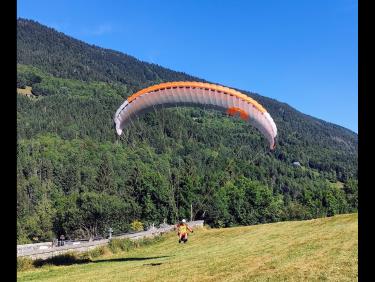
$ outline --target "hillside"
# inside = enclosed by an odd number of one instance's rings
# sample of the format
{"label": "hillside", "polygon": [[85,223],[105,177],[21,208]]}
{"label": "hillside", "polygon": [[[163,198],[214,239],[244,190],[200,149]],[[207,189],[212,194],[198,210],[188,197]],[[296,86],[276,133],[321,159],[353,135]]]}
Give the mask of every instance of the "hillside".
{"label": "hillside", "polygon": [[[139,61],[135,58],[122,53],[90,45],[29,20],[18,20],[17,33],[17,63],[34,66],[53,76],[61,78],[88,81],[101,81],[111,83],[120,83],[126,86],[126,90],[121,89],[119,94],[123,98],[142,88],[156,83],[168,81],[186,81],[190,80],[201,81],[206,81],[186,74],[169,70],[154,64]],[[358,136],[349,130],[339,126],[302,114],[286,104],[257,94],[239,89],[241,91],[248,94],[264,105],[274,118],[279,128],[279,137],[281,145],[309,145],[308,147],[326,145],[338,147],[345,152],[341,157],[349,153],[351,158],[355,157],[357,152]],[[342,167],[336,162],[335,167],[336,171],[340,171]],[[315,160],[309,160],[313,166],[319,167],[319,164],[315,164]],[[302,157],[295,156],[304,162],[308,161]],[[313,147],[314,151],[319,147]]]}
{"label": "hillside", "polygon": [[36,270],[22,272],[18,272],[18,281],[63,281],[67,272],[71,281],[140,281],[174,281],[187,279],[193,281],[319,281],[323,280],[334,281],[354,281],[358,279],[358,214],[349,214],[320,219],[298,222],[288,222],[222,229],[203,229],[194,231],[186,245],[178,245],[175,234],[166,235],[165,239],[153,245],[141,247],[131,251],[97,258],[91,263],[69,266],[46,266]]}
{"label": "hillside", "polygon": [[[148,114],[136,121],[123,138],[116,137],[113,125],[113,114],[125,98],[141,88],[158,82],[182,80],[204,80],[140,61],[128,55],[87,44],[30,20],[18,19],[17,24],[17,89],[32,89],[32,98],[17,94],[17,194],[18,242],[43,241],[62,233],[73,238],[101,235],[111,225],[116,232],[129,230],[131,221],[139,219],[146,225],[167,221],[171,223],[182,217],[189,217],[191,203],[195,219],[203,219],[213,226],[235,226],[294,219],[304,219],[357,211],[357,173],[358,135],[347,129],[303,114],[284,103],[250,92],[239,90],[258,100],[270,113],[277,124],[279,133],[276,150],[269,153],[260,134],[249,125],[216,112],[185,108],[162,110]],[[303,167],[293,167],[292,161],[299,161]]]}

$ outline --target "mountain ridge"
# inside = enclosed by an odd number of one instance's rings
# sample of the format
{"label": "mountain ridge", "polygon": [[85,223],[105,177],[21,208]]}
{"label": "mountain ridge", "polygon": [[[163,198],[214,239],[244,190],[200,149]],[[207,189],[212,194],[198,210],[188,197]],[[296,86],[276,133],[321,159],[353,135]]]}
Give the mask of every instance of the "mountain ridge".
{"label": "mountain ridge", "polygon": [[[174,71],[156,64],[140,60],[134,57],[112,49],[104,48],[93,44],[89,44],[51,28],[32,20],[18,19],[18,24],[21,26],[27,26],[29,25],[40,28],[40,32],[57,33],[58,41],[66,39],[74,43],[75,47],[89,46],[94,52],[98,53],[109,52],[111,55],[118,56],[125,60],[122,64],[126,65],[127,61],[130,61],[146,65],[154,70],[164,71],[177,74],[177,78],[170,80],[173,81],[179,81],[177,80],[185,81],[189,80],[213,83],[222,85],[219,83],[208,81],[182,72]],[[294,108],[290,105],[288,103],[282,102],[276,99],[267,97],[254,92],[233,87],[230,87],[248,95],[252,95],[258,98],[261,97],[261,100],[266,100],[266,105],[268,100],[279,103],[298,113],[325,123],[341,129],[347,130],[351,133],[358,134],[353,131],[344,127],[304,113]],[[35,64],[36,59],[38,56],[29,57],[25,60],[25,54],[18,51],[17,54],[17,62],[24,64]],[[137,85],[134,90],[135,91],[139,90],[144,87],[151,85],[154,80],[143,81],[144,85]],[[64,78],[77,78],[75,71],[73,69],[73,73],[68,73],[62,76]],[[112,77],[108,77],[103,75],[100,80],[105,82],[114,81]],[[122,83],[129,83],[129,81],[116,78],[115,81]],[[19,32],[17,36],[23,37],[24,35],[23,29],[18,29]],[[83,80],[88,80],[87,77],[83,76]],[[55,41],[51,39],[50,41],[55,43]],[[140,75],[137,72],[135,76]],[[159,78],[153,77],[157,80]],[[16,50],[22,50],[22,48]]]}

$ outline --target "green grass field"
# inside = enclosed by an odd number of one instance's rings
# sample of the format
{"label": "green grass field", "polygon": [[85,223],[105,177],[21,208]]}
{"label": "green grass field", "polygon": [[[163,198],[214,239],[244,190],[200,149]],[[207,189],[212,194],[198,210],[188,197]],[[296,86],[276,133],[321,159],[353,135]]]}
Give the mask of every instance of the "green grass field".
{"label": "green grass field", "polygon": [[148,246],[144,246],[130,251],[116,254],[110,254],[96,258],[93,262],[66,266],[46,266],[26,271],[18,272],[18,281],[133,281],[291,281],[358,281],[358,214],[350,214],[306,221],[284,222],[252,226],[221,229],[197,229],[190,237],[188,243],[179,245],[176,234],[166,234],[164,240]]}

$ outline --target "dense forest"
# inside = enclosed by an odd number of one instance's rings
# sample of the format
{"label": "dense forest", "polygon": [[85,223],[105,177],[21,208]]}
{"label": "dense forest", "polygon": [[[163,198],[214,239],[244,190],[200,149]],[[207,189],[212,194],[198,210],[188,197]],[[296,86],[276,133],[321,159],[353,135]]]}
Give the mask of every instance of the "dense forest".
{"label": "dense forest", "polygon": [[17,19],[17,240],[18,244],[50,240],[62,234],[73,239],[104,235],[110,226],[116,233],[129,231],[135,221],[141,221],[145,227],[163,222],[174,223],[181,218],[190,218],[191,205],[194,219],[202,219],[213,227],[223,227],[299,219],[306,219],[356,211],[358,206],[357,168],[358,136],[349,130],[304,114],[281,102],[250,92],[237,89],[260,102],[270,113],[278,127],[277,149],[269,152],[267,143],[260,133],[242,120],[229,117],[219,112],[192,108],[174,108],[154,111],[141,117],[120,137],[116,136],[112,116],[125,98],[143,87],[166,81],[200,81],[204,80],[141,61],[122,53],[87,44],[30,20]]}

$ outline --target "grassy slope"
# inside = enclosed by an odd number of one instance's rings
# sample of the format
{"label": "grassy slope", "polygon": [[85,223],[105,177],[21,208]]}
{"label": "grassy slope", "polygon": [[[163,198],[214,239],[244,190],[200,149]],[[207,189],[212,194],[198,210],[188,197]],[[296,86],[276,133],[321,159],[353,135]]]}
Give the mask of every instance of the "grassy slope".
{"label": "grassy slope", "polygon": [[48,266],[35,270],[18,273],[18,281],[170,281],[280,281],[284,280],[293,281],[310,280],[350,281],[357,280],[358,266],[358,218],[357,213],[326,218],[304,221],[285,222],[224,229],[201,229],[192,234],[188,243],[179,245],[174,234],[166,234],[166,240],[151,246],[144,247],[125,253],[98,258],[95,262],[85,264],[69,266]]}

